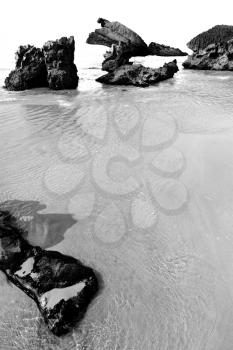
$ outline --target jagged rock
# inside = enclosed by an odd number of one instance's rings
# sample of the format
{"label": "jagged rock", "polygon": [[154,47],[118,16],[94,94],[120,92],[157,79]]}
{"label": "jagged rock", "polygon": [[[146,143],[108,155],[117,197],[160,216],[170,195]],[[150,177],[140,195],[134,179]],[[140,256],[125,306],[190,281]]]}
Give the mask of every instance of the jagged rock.
{"label": "jagged rock", "polygon": [[77,88],[78,82],[77,69],[75,64],[73,63],[74,59],[75,42],[73,36],[69,37],[70,38],[62,37],[61,39],[54,41],[49,41],[44,44],[43,49],[48,75],[47,77],[49,86],[52,89],[58,90],[63,89],[73,89]]}
{"label": "jagged rock", "polygon": [[107,84],[120,85],[133,85],[141,87],[147,87],[151,84],[154,84],[159,82],[173,77],[175,73],[179,70],[177,64],[176,60],[168,63],[165,63],[163,67],[157,68],[159,69],[145,67],[142,65],[133,64],[129,64],[123,65],[119,67],[105,75],[97,79],[98,82]]}
{"label": "jagged rock", "polygon": [[98,82],[109,84],[116,84],[141,86],[144,87],[157,82],[163,80],[173,77],[174,73],[178,71],[178,69],[176,61],[166,64],[162,67],[157,69],[147,68],[141,65],[133,64],[129,61],[131,57],[140,56],[146,56],[150,54],[149,48],[140,36],[130,29],[117,21],[111,22],[100,17],[97,22],[101,24],[101,28],[95,30],[95,32],[90,33],[86,43],[92,44],[103,45],[111,47],[111,50],[107,51],[103,58],[105,58],[102,64],[102,70],[106,71],[109,73],[95,80]]}
{"label": "jagged rock", "polygon": [[96,21],[101,24],[101,28],[96,29],[95,32],[90,33],[86,43],[90,44],[101,45],[111,47],[111,51],[107,51],[105,55],[105,59],[102,65],[102,70],[112,71],[118,67],[124,64],[128,64],[131,57],[138,56],[144,56],[148,55],[148,48],[146,44],[140,36],[136,33],[124,25],[117,21],[111,22],[102,18],[100,18]]}
{"label": "jagged rock", "polygon": [[22,290],[35,301],[49,328],[55,335],[61,335],[69,331],[83,316],[89,304],[98,290],[98,282],[95,274],[93,270],[83,264],[75,258],[67,256],[55,251],[46,251],[40,248],[30,245],[23,237],[22,232],[19,228],[15,218],[8,212],[4,211],[0,211],[0,240],[1,244],[0,253],[0,268],[5,274],[9,281],[10,281]]}
{"label": "jagged rock", "polygon": [[150,56],[151,55],[164,56],[185,56],[189,55],[187,53],[182,51],[178,48],[174,48],[169,46],[164,45],[153,42],[151,42],[148,47]]}
{"label": "jagged rock", "polygon": [[90,33],[87,42],[89,44],[102,45],[110,47],[114,44],[118,46],[119,42],[124,43],[128,50],[130,49],[132,56],[144,56],[148,53],[148,49],[146,44],[140,36],[132,30],[127,27],[119,22],[115,21],[111,22],[103,18],[99,18],[96,22],[101,24],[101,28],[96,29],[95,32]]}
{"label": "jagged rock", "polygon": [[228,70],[233,71],[233,39],[225,43],[216,43],[208,45],[206,48],[195,52],[193,55],[188,56],[187,60],[183,64],[184,68],[188,69],[211,70]]}
{"label": "jagged rock", "polygon": [[42,49],[30,45],[24,46],[20,46],[16,54],[16,66],[15,70],[11,71],[9,75],[5,80],[5,87],[9,90],[15,90],[19,91],[29,89],[41,87],[49,87],[52,89],[75,89],[78,84],[77,68],[73,62],[74,58],[75,43],[73,37],[68,38],[62,38],[56,41],[50,41],[46,43]]}
{"label": "jagged rock", "polygon": [[10,72],[9,76],[5,80],[5,87],[9,90],[14,90],[18,91],[28,89],[39,87],[48,86],[47,77],[47,73],[44,56],[42,50],[30,45],[25,46],[20,46],[16,54],[16,69]]}
{"label": "jagged rock", "polygon": [[225,43],[233,38],[233,26],[227,25],[216,25],[210,29],[198,35],[191,40],[189,42],[187,45],[191,50],[195,52],[206,48],[208,45],[216,43]]}

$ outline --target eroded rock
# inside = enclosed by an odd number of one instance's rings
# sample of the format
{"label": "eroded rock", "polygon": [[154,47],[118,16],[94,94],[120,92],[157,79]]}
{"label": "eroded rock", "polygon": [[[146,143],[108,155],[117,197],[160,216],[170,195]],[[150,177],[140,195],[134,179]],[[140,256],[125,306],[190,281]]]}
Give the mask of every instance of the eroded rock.
{"label": "eroded rock", "polygon": [[116,46],[120,43],[125,44],[124,48],[127,48],[128,52],[131,52],[131,57],[136,56],[145,56],[148,52],[148,48],[146,44],[140,36],[132,30],[127,27],[119,22],[115,21],[111,22],[103,18],[99,18],[96,22],[101,24],[101,28],[96,29],[94,32],[90,33],[87,42],[89,44],[102,45],[110,47],[115,44]]}
{"label": "eroded rock", "polygon": [[5,80],[5,87],[9,90],[14,90],[18,91],[40,87],[48,86],[47,77],[47,71],[44,56],[42,50],[30,45],[25,46],[20,46],[18,51],[16,53],[16,69],[10,72],[9,76]]}
{"label": "eroded rock", "polygon": [[61,39],[54,41],[49,41],[44,44],[43,49],[47,71],[47,76],[48,84],[50,88],[55,90],[66,89],[76,89],[78,85],[78,78],[76,65],[73,63],[74,61],[75,41],[73,36],[69,37],[70,38],[62,37]]}
{"label": "eroded rock", "polygon": [[227,25],[216,25],[208,30],[201,33],[196,36],[187,43],[188,48],[195,52],[206,48],[208,45],[218,43],[225,43],[233,38],[233,26]]}
{"label": "eroded rock", "polygon": [[109,72],[95,81],[107,84],[128,85],[132,85],[145,87],[163,80],[171,78],[178,70],[176,61],[171,62],[158,69],[148,68],[141,65],[133,64],[129,61],[131,57],[140,56],[145,56],[150,55],[150,51],[147,45],[139,35],[124,25],[116,21],[112,22],[102,18],[99,18],[97,22],[101,24],[101,28],[95,30],[95,32],[90,33],[86,43],[90,44],[103,45],[111,47],[111,50],[107,51],[103,58],[105,58],[102,64],[102,70]]}
{"label": "eroded rock", "polygon": [[151,42],[148,47],[150,56],[151,55],[164,56],[185,56],[189,55],[187,53],[182,51],[178,48],[174,48],[169,46],[160,44],[153,42]]}
{"label": "eroded rock", "polygon": [[142,65],[133,64],[131,65],[129,64],[123,65],[119,67],[105,75],[97,79],[97,81],[103,83],[107,84],[120,85],[132,85],[140,87],[148,87],[148,86],[173,77],[175,73],[179,70],[177,64],[176,60],[164,64],[164,66],[157,69],[153,68],[145,67]]}
{"label": "eroded rock", "polygon": [[75,43],[73,37],[68,38],[64,37],[58,40],[47,42],[42,49],[30,45],[24,46],[20,46],[16,54],[16,66],[15,70],[11,71],[9,75],[5,80],[5,87],[9,90],[14,90],[18,91],[41,87],[48,87],[55,90],[62,89],[76,89],[78,84],[77,68],[73,62],[74,58]]}
{"label": "eroded rock", "polygon": [[211,70],[226,70],[233,71],[233,39],[232,39],[225,43],[214,43],[209,45],[204,49],[194,52],[193,55],[188,56],[187,60],[183,64],[184,68],[188,69]]}
{"label": "eroded rock", "polygon": [[1,244],[0,255],[0,268],[5,274],[10,281],[22,290],[35,301],[49,328],[55,335],[61,335],[69,331],[83,316],[89,304],[98,290],[98,282],[95,273],[91,268],[84,265],[78,260],[55,251],[46,251],[40,248],[30,245],[22,236],[22,231],[18,228],[16,220],[9,212],[0,211],[0,240]]}

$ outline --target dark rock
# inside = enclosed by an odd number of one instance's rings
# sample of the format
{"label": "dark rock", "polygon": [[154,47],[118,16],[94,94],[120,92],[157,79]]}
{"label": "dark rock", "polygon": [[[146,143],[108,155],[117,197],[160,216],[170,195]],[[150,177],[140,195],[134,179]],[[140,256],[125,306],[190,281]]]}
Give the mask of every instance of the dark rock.
{"label": "dark rock", "polygon": [[102,65],[103,70],[111,71],[120,66],[128,63],[131,57],[140,56],[144,56],[148,55],[148,48],[146,44],[140,36],[136,33],[124,25],[117,21],[111,22],[102,18],[100,18],[96,21],[101,24],[101,28],[95,30],[95,32],[90,33],[86,43],[111,47],[111,51],[107,51],[105,55],[105,59]]}
{"label": "dark rock", "polygon": [[178,48],[174,48],[169,46],[164,45],[153,42],[151,42],[148,47],[150,56],[151,55],[164,56],[185,56],[189,55],[187,53],[182,51]]}
{"label": "dark rock", "polygon": [[16,69],[10,72],[9,76],[5,80],[5,87],[9,90],[14,90],[18,91],[32,88],[48,86],[47,77],[47,73],[44,56],[42,50],[33,46],[27,45],[29,46],[20,46],[16,54]]}
{"label": "dark rock", "polygon": [[205,49],[200,50],[193,53],[193,55],[188,56],[187,60],[183,64],[184,68],[188,69],[211,70],[228,70],[233,71],[233,39],[225,43],[216,43],[208,45]]}
{"label": "dark rock", "polygon": [[233,38],[233,26],[227,25],[217,25],[212,28],[198,35],[188,42],[187,46],[193,51],[198,51],[202,49],[205,49],[208,45],[216,43],[225,43],[231,39]]}
{"label": "dark rock", "polygon": [[139,35],[132,30],[127,27],[119,22],[115,21],[111,22],[103,18],[99,18],[96,22],[101,24],[101,28],[96,29],[95,32],[90,33],[87,42],[89,44],[102,45],[110,47],[114,44],[119,44],[119,42],[126,44],[126,47],[131,47],[132,53],[135,52],[134,56],[138,56],[147,54],[147,45]]}
{"label": "dark rock", "polygon": [[129,64],[121,66],[101,77],[96,80],[101,83],[117,85],[133,85],[141,87],[147,87],[151,84],[154,84],[159,82],[173,77],[175,73],[179,70],[177,64],[176,60],[168,63],[165,63],[163,67],[157,69],[145,67],[141,65],[135,65],[137,64],[129,65]]}
{"label": "dark rock", "polygon": [[14,90],[18,91],[41,87],[49,87],[56,90],[61,89],[76,89],[78,82],[77,69],[74,63],[74,54],[75,46],[74,37],[62,38],[56,41],[50,41],[46,43],[42,49],[30,45],[24,46],[20,46],[16,54],[16,67],[5,80],[5,87],[9,90]]}
{"label": "dark rock", "polygon": [[48,83],[50,88],[55,90],[66,89],[76,89],[78,85],[78,78],[76,65],[73,63],[74,59],[75,42],[73,36],[68,38],[64,37],[58,40],[54,41],[49,41],[44,44],[43,49],[44,56],[48,74]]}
{"label": "dark rock", "polygon": [[178,71],[176,61],[166,64],[161,68],[155,69],[143,67],[142,65],[133,64],[129,61],[131,57],[140,56],[146,56],[150,54],[149,48],[140,36],[130,29],[117,21],[111,22],[100,17],[97,22],[101,24],[101,28],[95,30],[95,32],[90,33],[86,43],[92,44],[103,45],[111,47],[111,50],[107,51],[103,58],[105,58],[102,64],[102,69],[109,73],[95,80],[98,82],[109,84],[116,84],[142,86],[144,87],[157,82],[163,80],[173,77],[174,73]]}
{"label": "dark rock", "polygon": [[98,282],[94,271],[90,268],[85,266],[79,261],[72,257],[67,256],[55,251],[46,251],[40,248],[30,245],[23,237],[22,232],[19,228],[15,218],[7,212],[0,211],[0,239],[1,243],[0,258],[0,268],[5,274],[10,281],[22,290],[35,301],[49,328],[55,335],[61,335],[69,331],[83,316],[89,304],[98,290]]}

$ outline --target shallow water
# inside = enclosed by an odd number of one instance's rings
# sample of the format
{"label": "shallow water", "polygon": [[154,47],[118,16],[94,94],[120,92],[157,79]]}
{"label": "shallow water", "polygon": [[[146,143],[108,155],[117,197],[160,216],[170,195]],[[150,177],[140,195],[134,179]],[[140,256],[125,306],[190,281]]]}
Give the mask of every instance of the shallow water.
{"label": "shallow water", "polygon": [[[0,350],[41,350],[45,349],[120,350],[228,350],[232,349],[233,301],[233,233],[233,74],[226,72],[197,72],[181,70],[175,78],[149,88],[101,86],[93,81],[101,73],[98,69],[83,69],[79,70],[81,78],[78,91],[53,92],[43,89],[17,93],[0,90],[0,200],[2,208],[10,208],[19,218],[28,231],[27,238],[33,243],[48,249],[55,249],[78,258],[96,269],[101,275],[104,283],[101,291],[90,307],[83,322],[68,336],[56,339],[46,328],[33,301],[1,277],[0,310]],[[147,58],[145,64],[158,64],[159,59]],[[2,79],[8,71],[1,71]]]}

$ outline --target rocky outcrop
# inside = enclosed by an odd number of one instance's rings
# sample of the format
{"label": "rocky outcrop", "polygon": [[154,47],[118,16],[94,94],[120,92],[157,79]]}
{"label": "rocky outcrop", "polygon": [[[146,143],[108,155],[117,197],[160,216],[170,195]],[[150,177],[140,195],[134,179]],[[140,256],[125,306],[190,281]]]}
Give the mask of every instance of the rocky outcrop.
{"label": "rocky outcrop", "polygon": [[47,71],[47,77],[49,88],[56,90],[65,89],[76,89],[78,84],[77,68],[74,63],[74,58],[75,44],[74,37],[71,36],[70,38],[62,37],[61,39],[54,41],[49,41],[44,44],[43,49]]}
{"label": "rocky outcrop", "polygon": [[97,29],[94,32],[90,33],[87,42],[88,44],[101,45],[111,47],[114,45],[118,45],[119,43],[123,44],[124,48],[126,49],[128,58],[135,56],[144,56],[148,54],[148,48],[146,44],[140,36],[132,30],[127,27],[119,22],[115,21],[111,22],[100,17],[97,21],[102,27]]}
{"label": "rocky outcrop", "polygon": [[233,39],[225,43],[216,43],[208,45],[205,49],[202,49],[193,53],[193,55],[189,56],[187,60],[183,64],[184,68],[188,69],[211,70],[228,70],[233,71]]}
{"label": "rocky outcrop", "polygon": [[78,84],[77,68],[73,62],[74,58],[75,43],[73,37],[68,38],[61,38],[60,40],[47,42],[42,49],[30,45],[24,46],[20,46],[16,54],[16,66],[15,70],[11,71],[9,75],[5,80],[5,87],[9,90],[14,90],[18,91],[41,87],[49,87],[52,89],[75,89]]}
{"label": "rocky outcrop", "polygon": [[0,211],[0,240],[1,244],[0,255],[0,268],[5,274],[8,280],[17,286],[35,301],[49,328],[55,335],[59,336],[69,331],[83,316],[89,304],[98,290],[98,282],[95,274],[93,270],[74,258],[55,251],[46,251],[40,248],[30,245],[23,237],[23,233],[18,226],[15,218],[5,211]]}
{"label": "rocky outcrop", "polygon": [[133,64],[129,64],[123,65],[119,67],[105,75],[97,79],[98,82],[107,84],[120,85],[132,85],[140,87],[148,87],[148,86],[173,77],[178,70],[177,63],[175,59],[173,62],[166,63],[163,67],[157,69],[145,67],[141,65]]}
{"label": "rocky outcrop", "polygon": [[153,42],[151,42],[148,47],[150,56],[151,55],[164,56],[185,56],[189,55],[187,53],[182,51],[178,48],[174,48],[169,46],[164,45]]}
{"label": "rocky outcrop", "polygon": [[101,28],[95,30],[95,32],[90,33],[87,42],[88,44],[104,45],[112,48],[104,55],[105,60],[102,63],[102,70],[106,71],[109,73],[95,80],[98,82],[109,84],[113,84],[132,85],[145,87],[163,80],[173,77],[174,73],[178,71],[178,69],[176,61],[169,63],[158,69],[147,68],[140,65],[133,64],[129,61],[131,57],[140,56],[145,56],[150,55],[150,51],[147,45],[139,35],[127,27],[117,21],[111,22],[100,17],[97,22],[101,24]]}
{"label": "rocky outcrop", "polygon": [[44,56],[42,50],[33,46],[28,45],[26,46],[20,46],[16,54],[16,69],[10,72],[9,76],[5,80],[5,87],[9,90],[14,90],[18,91],[32,88],[48,86],[47,77],[47,71]]}
{"label": "rocky outcrop", "polygon": [[206,48],[208,45],[216,43],[225,43],[233,38],[233,26],[227,25],[217,25],[212,28],[198,35],[191,40],[190,40],[188,44],[187,43],[188,48],[195,52]]}

